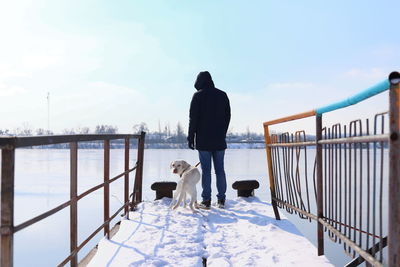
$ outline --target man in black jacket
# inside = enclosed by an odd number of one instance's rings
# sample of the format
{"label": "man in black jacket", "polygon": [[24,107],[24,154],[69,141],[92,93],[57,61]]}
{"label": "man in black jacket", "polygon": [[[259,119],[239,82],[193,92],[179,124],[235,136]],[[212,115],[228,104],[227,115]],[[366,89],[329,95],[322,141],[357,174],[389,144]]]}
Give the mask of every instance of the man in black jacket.
{"label": "man in black jacket", "polygon": [[227,147],[226,142],[226,136],[231,116],[229,99],[224,91],[215,88],[211,75],[207,70],[199,73],[194,86],[198,91],[193,95],[190,107],[189,122],[189,127],[188,142],[189,148],[198,150],[202,171],[202,186],[203,190],[202,195],[203,200],[199,207],[209,209],[211,204],[211,158],[213,162],[216,175],[218,206],[223,209],[225,203],[226,179],[224,168],[224,154]]}

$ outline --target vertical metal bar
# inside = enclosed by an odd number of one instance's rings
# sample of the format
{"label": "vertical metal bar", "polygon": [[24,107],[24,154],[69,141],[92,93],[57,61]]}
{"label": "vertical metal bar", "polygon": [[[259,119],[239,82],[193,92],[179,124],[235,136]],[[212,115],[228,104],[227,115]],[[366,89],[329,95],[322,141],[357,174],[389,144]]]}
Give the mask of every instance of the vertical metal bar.
{"label": "vertical metal bar", "polygon": [[[124,169],[126,173],[125,172],[124,183],[124,203],[127,203],[129,200],[129,174],[128,169],[129,171],[129,150],[130,142],[129,138],[125,138],[125,158]],[[127,204],[124,209],[125,216],[128,220],[129,218],[129,207]]]}
{"label": "vertical metal bar", "polygon": [[[361,229],[362,231],[363,219],[363,189],[364,191],[363,184],[363,168],[364,170],[363,163],[363,143],[359,143],[359,159],[360,157],[359,164],[360,171],[359,174],[359,204],[359,229]],[[362,136],[363,133],[362,122],[360,119],[359,124],[359,136]],[[359,241],[358,245],[362,248],[362,233],[360,230],[359,235]]]}
{"label": "vertical metal bar", "polygon": [[[280,190],[278,176],[278,171],[279,165],[277,165],[278,159],[276,155],[276,150],[277,148],[272,147],[271,150],[272,173],[275,173],[276,177],[276,182],[274,188],[276,196],[276,198],[281,199],[282,199],[281,195],[280,194]],[[272,135],[270,139],[272,144],[274,141]],[[279,203],[277,203],[277,206],[279,206]],[[267,163],[269,164],[268,161]]]}
{"label": "vertical metal bar", "polygon": [[[286,177],[288,188],[288,193],[290,197],[289,200],[289,204],[293,205],[293,206],[297,207],[296,203],[295,202],[295,197],[293,193],[292,181],[291,168],[292,170],[291,166],[293,165],[291,158],[292,160],[292,147],[286,147]],[[286,133],[286,139],[285,143],[291,143],[290,133]],[[290,209],[290,210],[291,213],[295,212],[297,215],[297,211],[292,209]]]}
{"label": "vertical metal bar", "polygon": [[[344,147],[344,172],[343,170],[344,178],[344,199],[343,197],[344,205],[344,235],[349,238],[351,229],[349,227],[349,233],[347,233],[348,225],[348,221],[347,217],[348,213],[347,214],[348,202],[348,192],[351,189],[347,190],[348,182],[347,183],[348,173],[347,171],[348,167],[347,152],[350,148],[351,144],[346,144],[345,142]],[[347,127],[348,126],[344,125],[344,138],[348,137],[347,136]],[[343,245],[346,255],[348,251],[346,242],[344,242]]]}
{"label": "vertical metal bar", "polygon": [[[322,145],[318,143],[322,138],[322,115],[316,115],[316,144],[317,148],[316,151],[317,173],[317,215],[318,219],[323,219],[323,195],[322,172]],[[323,226],[318,220],[317,229],[318,251],[319,256],[324,254],[324,243]]]}
{"label": "vertical metal bar", "polygon": [[[342,219],[342,213],[343,215],[342,206],[342,190],[343,186],[342,177],[342,144],[339,144],[339,222],[343,222]],[[342,138],[342,129],[340,124],[339,127],[339,138]],[[339,231],[342,232],[342,226],[343,225],[339,224]],[[339,244],[341,243],[341,239],[339,239]]]}
{"label": "vertical metal bar", "polygon": [[[290,159],[290,148],[288,147],[283,147],[283,160],[284,174],[286,189],[287,201],[289,204],[294,206],[294,199],[292,194],[290,180],[290,176],[289,172],[290,170],[290,165],[289,161]],[[289,133],[285,133],[283,134],[282,135],[282,142],[284,143],[288,143],[290,142]],[[289,213],[293,214],[293,209],[287,206],[286,209]]]}
{"label": "vertical metal bar", "polygon": [[[283,171],[283,175],[285,187],[286,197],[285,201],[290,204],[292,204],[290,191],[288,190],[290,189],[288,181],[288,166],[287,157],[288,151],[287,153],[288,148],[286,147],[282,147],[282,155]],[[281,139],[281,143],[288,143],[287,137],[286,134],[281,134],[280,139]],[[287,206],[286,205],[286,210],[290,213],[294,212]]]}
{"label": "vertical metal bar", "polygon": [[[307,210],[309,213],[311,212],[310,207],[309,188],[308,175],[307,176],[308,171],[308,167],[307,160],[308,160],[307,153],[307,146],[304,146],[304,159],[305,157],[304,164],[304,173],[306,186],[307,202]],[[306,139],[306,135],[304,131],[303,132],[303,137],[304,141],[308,141]],[[309,218],[310,223],[311,222],[311,218]]]}
{"label": "vertical metal bar", "polygon": [[[338,226],[337,221],[341,222],[340,221],[338,214],[338,207],[340,213],[339,201],[338,197],[340,185],[338,181],[338,175],[339,177],[338,168],[338,144],[334,144],[334,162],[335,183],[334,187],[335,195],[335,200],[334,204],[335,210],[335,229],[337,229],[340,224]],[[333,128],[334,132],[333,134],[334,134],[333,138],[338,138],[340,137],[339,133],[340,129],[340,124],[336,124]],[[335,234],[335,242],[337,242],[337,237]]]}
{"label": "vertical metal bar", "polygon": [[[372,198],[372,233],[374,237],[376,234],[376,197],[377,187],[376,183],[377,177],[377,142],[373,142],[373,181],[372,189],[373,187]],[[372,256],[374,256],[376,251],[376,241],[373,237],[372,242],[372,253],[371,251]],[[375,115],[374,122],[374,135],[378,134],[377,133],[377,125],[378,115]]]}
{"label": "vertical metal bar", "polygon": [[[367,199],[367,212],[366,217],[367,217],[366,221],[367,226],[366,233],[370,233],[370,212],[371,208],[370,204],[371,194],[371,188],[370,181],[371,177],[370,172],[370,143],[367,142],[367,191],[366,195]],[[369,240],[370,235],[368,234],[366,236],[366,248],[368,252],[368,253],[372,255],[372,250],[370,249]],[[366,135],[368,136],[370,135],[369,124],[369,119],[366,119]],[[372,266],[367,260],[366,262],[366,266],[368,267]]]}
{"label": "vertical metal bar", "polygon": [[[357,148],[358,146],[355,142],[354,147],[354,194],[353,198],[354,202],[354,214],[353,212],[354,220],[353,240],[354,243],[357,243],[357,230],[356,232],[357,224],[357,191],[358,185],[357,178],[358,174],[357,161],[358,163]],[[354,121],[354,136],[357,136],[357,124],[358,120],[356,121]],[[353,249],[353,259],[355,256],[355,252]]]}
{"label": "vertical metal bar", "polygon": [[14,147],[2,149],[1,179],[1,204],[0,208],[1,216],[1,245],[0,262],[0,266],[13,266],[13,237],[14,215],[14,178],[15,156],[15,151]]}
{"label": "vertical metal bar", "polygon": [[141,202],[142,200],[142,190],[143,170],[144,149],[145,136],[145,132],[141,132],[141,136],[140,136],[138,141],[137,162],[137,167],[135,175],[135,179],[133,197],[131,205],[131,210],[135,209],[136,204]]}
{"label": "vertical metal bar", "polygon": [[[332,218],[333,220],[333,203],[334,205],[333,198],[333,187],[334,189],[333,182],[333,144],[328,144],[328,174],[328,189],[329,190],[324,193],[328,195],[328,210],[325,210],[325,216],[329,218],[330,220],[330,224],[333,225]],[[329,128],[328,129],[328,139],[333,139],[333,129]],[[328,236],[333,242],[334,233],[329,230],[328,231]]]}
{"label": "vertical metal bar", "polygon": [[[371,189],[370,180],[370,143],[367,143],[367,189],[366,195],[367,199],[367,204],[366,202],[367,207],[367,211],[366,218],[367,216],[366,222],[367,226],[366,231],[368,233],[370,233],[370,193]],[[367,119],[366,122],[366,135],[368,136],[370,135],[369,128],[369,119]],[[366,235],[366,248],[369,248],[369,235]]]}
{"label": "vertical metal bar", "polygon": [[[283,187],[284,185],[282,181],[281,160],[280,161],[279,147],[274,147],[276,148],[271,148],[274,156],[272,159],[272,164],[276,167],[272,170],[274,175],[274,180],[277,190],[275,191],[276,195],[277,198],[283,201],[284,201],[284,194]],[[274,139],[272,140],[271,138],[271,143],[279,143],[278,135],[274,135]],[[275,205],[282,208],[284,207],[282,203],[276,203],[276,201],[274,201]]]}
{"label": "vertical metal bar", "polygon": [[[266,146],[267,158],[268,165],[269,179],[270,188],[271,196],[271,201],[273,208],[276,220],[280,220],[280,217],[276,202],[274,199],[276,197],[274,177],[272,166],[272,162],[271,149],[269,146]],[[266,145],[271,144],[271,140],[270,138],[268,125],[264,125],[264,133],[265,141]]]}
{"label": "vertical metal bar", "polygon": [[[349,208],[348,212],[349,219],[348,223],[349,227],[349,234],[348,236],[350,240],[354,240],[350,237],[352,237],[352,232],[353,232],[351,227],[352,223],[352,173],[353,175],[352,168],[352,146],[355,150],[355,143],[350,143],[349,146],[349,154],[348,158],[349,168],[348,176],[349,180],[348,179],[349,183],[348,208]],[[354,122],[351,122],[349,126],[349,137],[353,137],[353,128]],[[350,254],[352,250],[351,246],[349,246],[347,252],[349,256],[354,257]]]}
{"label": "vertical metal bar", "polygon": [[[291,186],[291,190],[293,197],[294,204],[293,205],[298,208],[302,208],[299,206],[299,202],[296,189],[296,185],[293,173],[294,169],[294,147],[290,147],[289,152],[290,150],[290,159],[289,168],[290,166],[289,175],[289,181]],[[294,138],[292,133],[290,136],[289,142],[294,142]],[[297,212],[295,209],[295,213],[297,214]]]}
{"label": "vertical metal bar", "polygon": [[[284,148],[282,147],[280,148],[276,148],[277,162],[277,166],[279,173],[279,178],[278,182],[280,186],[281,190],[281,200],[285,202],[286,202],[285,195],[285,193],[286,187],[284,179],[283,181],[284,171],[281,166],[284,166],[283,150]],[[276,179],[278,177],[278,173],[273,173],[275,174],[274,178]],[[278,140],[277,143],[281,142],[280,139],[282,138],[278,137],[280,138],[277,137]],[[278,153],[281,149],[282,153]],[[282,207],[283,208],[284,208],[283,204]],[[282,161],[282,165],[281,163]]]}
{"label": "vertical metal bar", "polygon": [[[104,193],[103,191],[104,207],[103,205],[104,210],[103,215],[104,213],[104,222],[109,221],[110,195],[109,183],[110,171],[110,140],[104,140],[104,167],[103,165],[104,171]],[[110,230],[109,223],[104,224],[104,234],[108,239]]]}
{"label": "vertical metal bar", "polygon": [[[383,179],[384,159],[384,144],[385,143],[381,142],[381,146],[380,151],[381,149],[381,154],[380,179],[379,200],[379,239],[380,237],[379,244],[379,251],[380,261],[383,262],[383,246],[382,248],[383,242],[383,192]],[[382,120],[381,127],[382,135],[384,132],[384,128],[385,124],[384,120],[385,118],[386,117],[382,116]]]}
{"label": "vertical metal bar", "polygon": [[142,192],[143,174],[144,155],[144,154],[145,132],[141,132],[141,137],[140,137],[138,154],[139,166],[140,167],[139,170],[138,175],[139,173],[138,179],[139,183],[138,184],[138,199],[136,199],[140,202],[142,202]]}
{"label": "vertical metal bar", "polygon": [[[70,207],[70,252],[73,253],[77,247],[78,242],[77,225],[78,218],[77,217],[77,164],[78,150],[78,146],[76,142],[71,142],[70,145],[70,198],[71,202]],[[77,252],[71,258],[71,266],[74,267],[78,265],[77,256]]]}
{"label": "vertical metal bar", "polygon": [[[324,151],[323,152],[323,157],[321,152],[321,158],[322,158],[321,163],[321,169],[324,171],[321,171],[321,175],[322,179],[321,185],[323,185],[323,189],[321,190],[325,193],[322,195],[323,199],[324,206],[323,208],[325,215],[328,213],[328,205],[329,203],[327,198],[328,194],[328,180],[327,182],[328,172],[327,174],[328,167],[327,163],[328,161],[328,157],[327,153],[328,149],[328,146],[329,145],[325,144],[321,147],[321,151]],[[324,135],[324,139],[328,139],[328,133],[327,135],[328,130],[325,126],[324,130],[323,128],[321,134],[321,140],[322,138],[322,134]],[[321,123],[322,125],[322,120]]]}
{"label": "vertical metal bar", "polygon": [[400,184],[400,122],[400,75],[398,72],[394,72],[389,75],[390,87],[390,91],[389,95],[390,101],[389,118],[390,122],[389,161],[389,190],[388,205],[389,209],[388,238],[388,267],[400,266],[400,196],[399,192]]}

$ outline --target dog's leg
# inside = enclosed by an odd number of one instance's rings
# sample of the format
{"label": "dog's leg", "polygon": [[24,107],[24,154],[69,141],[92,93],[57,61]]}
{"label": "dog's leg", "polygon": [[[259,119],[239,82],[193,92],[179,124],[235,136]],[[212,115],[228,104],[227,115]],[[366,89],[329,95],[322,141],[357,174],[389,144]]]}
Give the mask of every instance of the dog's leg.
{"label": "dog's leg", "polygon": [[194,190],[191,195],[190,208],[193,212],[195,212],[194,207],[193,207],[195,203],[195,206],[197,206],[197,192],[198,191]]}
{"label": "dog's leg", "polygon": [[183,192],[183,207],[186,208],[186,203],[187,205],[186,200],[186,192]]}
{"label": "dog's leg", "polygon": [[177,190],[173,193],[173,197],[170,204],[170,208],[173,206],[176,200],[177,194]]}
{"label": "dog's leg", "polygon": [[175,201],[176,201],[178,196],[181,191],[181,183],[179,183],[178,182],[177,187],[174,193],[173,194],[173,198],[171,202],[170,207],[171,209],[174,205]]}
{"label": "dog's leg", "polygon": [[176,200],[176,191],[173,195],[173,198],[172,199],[169,207],[172,208]]}
{"label": "dog's leg", "polygon": [[182,201],[184,193],[185,192],[180,192],[180,194],[177,202],[173,208],[174,209],[175,209],[179,206]]}

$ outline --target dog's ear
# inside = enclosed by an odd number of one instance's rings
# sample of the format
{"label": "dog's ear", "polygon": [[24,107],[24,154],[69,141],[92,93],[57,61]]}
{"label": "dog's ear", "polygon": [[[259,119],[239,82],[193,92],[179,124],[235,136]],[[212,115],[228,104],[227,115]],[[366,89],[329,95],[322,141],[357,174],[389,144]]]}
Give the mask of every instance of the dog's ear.
{"label": "dog's ear", "polygon": [[185,169],[189,167],[190,165],[190,164],[183,160],[182,161],[182,168]]}
{"label": "dog's ear", "polygon": [[174,168],[173,167],[172,164],[173,166],[174,162],[173,160],[170,164],[170,169]]}

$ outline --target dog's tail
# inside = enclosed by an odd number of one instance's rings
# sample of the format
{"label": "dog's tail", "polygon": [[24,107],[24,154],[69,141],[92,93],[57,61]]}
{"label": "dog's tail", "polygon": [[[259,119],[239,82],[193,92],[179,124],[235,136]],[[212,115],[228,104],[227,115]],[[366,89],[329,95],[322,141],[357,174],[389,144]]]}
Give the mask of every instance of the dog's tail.
{"label": "dog's tail", "polygon": [[200,165],[200,162],[199,162],[194,166],[197,167]]}

